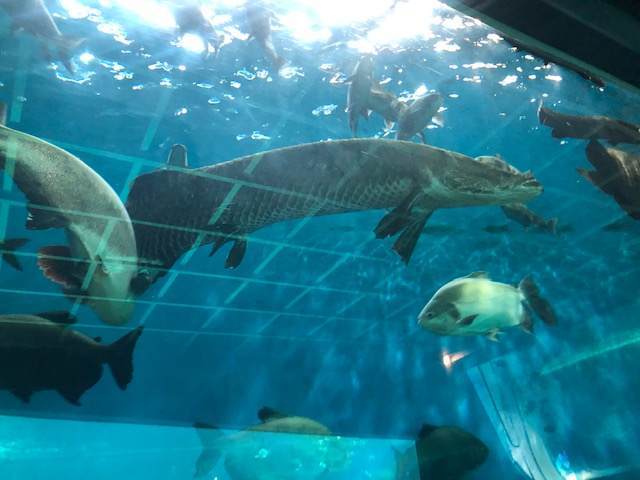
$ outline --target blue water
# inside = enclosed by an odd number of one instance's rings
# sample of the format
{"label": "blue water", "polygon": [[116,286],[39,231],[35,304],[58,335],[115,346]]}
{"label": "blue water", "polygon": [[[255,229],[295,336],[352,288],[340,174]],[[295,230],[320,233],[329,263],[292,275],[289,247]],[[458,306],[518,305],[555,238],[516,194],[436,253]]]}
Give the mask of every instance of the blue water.
{"label": "blue water", "polygon": [[[74,407],[54,392],[37,393],[27,405],[5,391],[0,394],[0,474],[2,479],[191,478],[200,445],[191,424],[200,420],[224,429],[239,430],[257,423],[256,411],[264,405],[316,419],[354,444],[350,468],[329,478],[393,479],[393,446],[404,449],[423,423],[459,426],[481,438],[492,451],[486,463],[469,479],[640,478],[637,363],[640,332],[637,325],[640,245],[637,224],[612,233],[601,228],[625,215],[615,202],[577,175],[576,167],[587,167],[583,140],[555,140],[535,115],[539,103],[573,114],[601,114],[640,123],[639,94],[610,83],[602,90],[569,71],[514,50],[487,27],[432,2],[412,1],[398,4],[391,28],[384,13],[391,2],[362,2],[359,8],[327,1],[334,13],[300,7],[314,2],[284,2],[274,9],[281,19],[273,42],[290,64],[278,75],[255,42],[232,37],[243,28],[231,1],[218,7],[230,43],[208,59],[177,45],[178,36],[151,7],[157,3],[70,1],[47,2],[64,34],[87,39],[74,55],[75,75],[43,59],[41,43],[26,34],[11,34],[4,16],[0,46],[0,99],[9,105],[9,126],[50,141],[76,155],[106,179],[123,200],[134,177],[161,166],[174,142],[188,146],[190,165],[203,166],[274,148],[350,136],[345,106],[348,77],[361,54],[376,48],[375,77],[399,97],[434,89],[445,97],[444,127],[426,130],[429,144],[474,156],[499,154],[521,170],[532,170],[546,190],[528,206],[545,217],[558,217],[562,232],[556,236],[529,231],[506,219],[497,206],[437,211],[406,267],[390,248],[393,241],[376,240],[372,232],[383,212],[372,211],[276,224],[253,234],[244,262],[235,270],[223,269],[228,246],[210,259],[208,247],[194,251],[138,300],[131,325],[146,325],[136,351],[134,380],[125,392],[118,390],[109,372]],[[555,329],[537,323],[534,336],[513,328],[497,344],[480,337],[437,337],[419,328],[415,319],[426,301],[447,281],[482,269],[499,281],[514,283],[533,273],[561,319]],[[70,309],[72,304],[38,270],[34,255],[42,245],[66,243],[61,230],[26,231],[24,197],[6,178],[0,198],[0,238],[28,237],[30,242],[20,253],[24,273],[0,265],[0,314]],[[81,306],[77,330],[112,341],[128,330],[104,325],[89,308]],[[360,136],[383,136],[383,120],[375,115],[360,124]],[[466,354],[449,369],[444,367],[443,354]],[[509,225],[506,233],[487,233],[483,227]],[[221,462],[211,478],[228,479]],[[360,23],[330,27],[351,15]],[[310,32],[302,18],[315,19],[320,26]]]}

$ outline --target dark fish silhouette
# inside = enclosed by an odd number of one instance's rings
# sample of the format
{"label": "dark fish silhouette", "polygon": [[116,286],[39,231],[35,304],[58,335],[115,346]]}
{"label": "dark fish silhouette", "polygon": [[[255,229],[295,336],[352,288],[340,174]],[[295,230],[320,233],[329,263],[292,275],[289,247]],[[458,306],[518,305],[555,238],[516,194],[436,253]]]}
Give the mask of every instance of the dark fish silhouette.
{"label": "dark fish silhouette", "polygon": [[572,138],[598,140],[605,140],[614,145],[622,143],[640,144],[640,125],[604,116],[584,116],[564,114],[557,112],[545,107],[541,104],[538,110],[538,115],[540,123],[551,128],[553,138]]}
{"label": "dark fish silhouette", "polygon": [[27,243],[28,239],[19,238],[17,239],[7,239],[1,242],[0,243],[0,253],[2,260],[18,271],[22,271],[23,269],[21,264],[17,257],[14,253],[15,250],[21,247]]}
{"label": "dark fish silhouette", "polygon": [[578,172],[606,194],[610,195],[629,216],[636,220],[640,220],[640,155],[636,155],[612,148],[606,148],[596,141],[591,140],[586,149],[587,157],[590,163],[594,166],[595,170],[578,169]]}
{"label": "dark fish silhouette", "polygon": [[278,72],[285,64],[286,60],[278,54],[273,43],[272,34],[271,21],[275,14],[260,1],[249,1],[245,8],[245,15],[247,26],[249,31],[250,39],[255,39],[261,46],[265,54],[272,63]]}
{"label": "dark fish silhouette", "polygon": [[349,83],[347,98],[347,111],[349,119],[349,126],[354,136],[356,137],[360,115],[368,120],[370,113],[370,98],[373,85],[373,69],[374,65],[372,56],[366,55],[359,60],[352,75],[345,81]]}
{"label": "dark fish silhouette", "polygon": [[352,139],[312,143],[268,151],[205,167],[189,170],[168,167],[137,177],[131,189],[127,204],[134,226],[142,270],[148,269],[148,285],[165,273],[152,268],[169,269],[181,255],[196,245],[213,244],[213,253],[228,241],[233,243],[225,265],[230,268],[238,267],[246,251],[248,235],[264,226],[292,219],[373,209],[390,209],[374,230],[378,239],[398,235],[393,248],[405,262],[409,261],[425,224],[435,209],[526,202],[541,193],[542,188],[530,172],[521,173],[495,168],[458,153],[415,143],[378,139]]}
{"label": "dark fish silhouette", "polygon": [[42,0],[0,0],[0,6],[11,17],[12,27],[14,31],[24,30],[35,37],[40,39],[49,57],[53,57],[61,61],[67,70],[73,74],[75,70],[71,60],[73,50],[83,43],[84,39],[72,39],[63,35],[60,31],[53,17]]}
{"label": "dark fish silhouette", "polygon": [[524,205],[522,204],[511,204],[509,205],[500,206],[506,217],[518,223],[526,228],[535,228],[555,235],[557,233],[558,218],[545,219]]}
{"label": "dark fish silhouette", "polygon": [[[197,4],[178,5],[174,11],[175,20],[181,35],[192,33],[199,36],[213,51],[216,56],[220,48],[221,40],[220,36],[216,31],[211,24],[205,17]],[[204,58],[209,56],[210,51],[207,47],[203,53]]]}
{"label": "dark fish silhouette", "polygon": [[593,83],[597,86],[602,88],[606,86],[603,80],[594,74],[567,60],[557,56],[549,52],[546,52],[530,45],[526,45],[512,38],[502,35],[505,40],[519,50],[528,52],[538,57],[543,59],[545,65],[552,63],[559,65],[573,71],[585,79]]}
{"label": "dark fish silhouette", "polygon": [[506,224],[502,224],[504,225],[488,225],[484,227],[483,226],[483,231],[488,232],[486,233],[496,234],[507,233],[511,231],[510,226]]}
{"label": "dark fish silhouette", "polygon": [[137,341],[142,332],[142,327],[138,327],[110,345],[102,345],[99,338],[93,339],[68,327],[76,322],[76,318],[66,312],[51,312],[34,315],[20,314],[4,315],[0,316],[0,389],[9,391],[24,402],[29,402],[33,393],[46,390],[56,390],[69,402],[79,406],[81,396],[101,379],[104,363],[109,366],[119,388],[124,390],[132,380],[133,370],[132,355]]}
{"label": "dark fish silhouette", "polygon": [[[418,478],[422,480],[460,480],[485,462],[489,454],[489,449],[482,441],[470,433],[453,426],[444,426],[438,427],[425,424],[421,429],[415,442],[415,448],[411,448],[404,452],[395,451],[396,465],[395,480],[414,480]],[[417,466],[415,461],[417,456]]]}

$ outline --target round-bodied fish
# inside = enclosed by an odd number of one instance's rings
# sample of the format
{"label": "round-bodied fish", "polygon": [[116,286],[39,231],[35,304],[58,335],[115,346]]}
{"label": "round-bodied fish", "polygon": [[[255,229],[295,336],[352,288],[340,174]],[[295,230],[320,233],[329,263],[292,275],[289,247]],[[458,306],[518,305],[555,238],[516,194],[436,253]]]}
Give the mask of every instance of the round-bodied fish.
{"label": "round-bodied fish", "polygon": [[396,139],[401,140],[409,140],[417,134],[422,138],[423,143],[427,143],[424,130],[431,122],[439,126],[443,126],[443,122],[439,112],[443,105],[443,99],[441,95],[437,93],[432,93],[416,99],[406,108],[399,113],[397,126],[398,130]]}
{"label": "round-bodied fish", "polygon": [[541,296],[538,288],[530,277],[525,277],[517,287],[491,280],[485,272],[475,272],[467,276],[453,280],[439,289],[419,314],[418,322],[421,327],[439,335],[483,335],[495,341],[503,329],[518,326],[531,333],[533,332],[533,325],[530,313],[531,308],[548,326],[557,324],[555,312],[549,302]]}
{"label": "round-bodied fish", "polygon": [[234,434],[226,435],[213,427],[200,423],[194,424],[202,444],[203,450],[196,463],[195,479],[209,477],[219,460],[223,457],[224,469],[232,480],[303,480],[321,478],[331,472],[341,471],[348,465],[350,458],[346,440],[332,435],[328,428],[315,420],[305,417],[282,414],[269,407],[264,407],[257,413],[261,423]]}

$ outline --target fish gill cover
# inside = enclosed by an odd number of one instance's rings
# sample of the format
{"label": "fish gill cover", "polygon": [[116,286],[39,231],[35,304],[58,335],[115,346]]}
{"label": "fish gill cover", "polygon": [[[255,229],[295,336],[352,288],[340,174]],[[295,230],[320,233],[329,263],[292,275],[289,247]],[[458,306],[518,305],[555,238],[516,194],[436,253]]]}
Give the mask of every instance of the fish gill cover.
{"label": "fish gill cover", "polygon": [[432,0],[291,0],[270,3],[247,1],[1,0],[0,5],[0,101],[6,105],[6,121],[0,129],[0,358],[0,474],[3,478],[182,478],[279,479],[554,478],[637,478],[639,427],[632,400],[640,390],[633,368],[638,359],[640,163],[638,93],[549,62],[480,22]]}

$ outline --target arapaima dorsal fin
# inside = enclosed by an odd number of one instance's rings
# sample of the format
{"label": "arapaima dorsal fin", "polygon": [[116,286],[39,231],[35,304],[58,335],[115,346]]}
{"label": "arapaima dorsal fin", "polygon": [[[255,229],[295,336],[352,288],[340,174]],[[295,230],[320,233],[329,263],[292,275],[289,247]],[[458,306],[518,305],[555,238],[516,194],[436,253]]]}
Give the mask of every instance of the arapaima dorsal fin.
{"label": "arapaima dorsal fin", "polygon": [[483,271],[477,271],[471,273],[465,277],[463,278],[476,278],[489,279],[489,276],[487,272]]}
{"label": "arapaima dorsal fin", "polygon": [[69,312],[65,311],[53,311],[47,312],[38,313],[37,316],[48,320],[55,323],[62,325],[71,325],[77,323],[77,318]]}
{"label": "arapaima dorsal fin", "polygon": [[186,146],[182,144],[176,144],[172,146],[166,162],[167,165],[177,167],[184,168],[188,168],[188,155]]}

